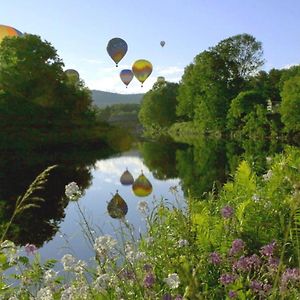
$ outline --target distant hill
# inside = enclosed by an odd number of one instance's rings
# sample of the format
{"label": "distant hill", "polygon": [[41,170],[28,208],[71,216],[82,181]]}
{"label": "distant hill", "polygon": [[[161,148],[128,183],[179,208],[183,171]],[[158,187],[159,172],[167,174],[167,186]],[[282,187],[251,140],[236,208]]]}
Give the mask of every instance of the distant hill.
{"label": "distant hill", "polygon": [[123,94],[113,93],[96,90],[92,90],[92,95],[93,101],[97,106],[101,107],[110,106],[108,105],[118,104],[123,103],[121,104],[130,103],[140,103],[142,99],[144,94]]}

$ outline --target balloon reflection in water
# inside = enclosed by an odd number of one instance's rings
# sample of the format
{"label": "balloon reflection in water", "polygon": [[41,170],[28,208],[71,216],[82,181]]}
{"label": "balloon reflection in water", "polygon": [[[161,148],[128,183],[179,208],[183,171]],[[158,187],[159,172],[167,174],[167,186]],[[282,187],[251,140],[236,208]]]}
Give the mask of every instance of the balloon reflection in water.
{"label": "balloon reflection in water", "polygon": [[122,185],[132,185],[134,181],[134,179],[131,173],[126,169],[126,171],[123,171],[125,172],[121,175],[120,180],[120,181]]}
{"label": "balloon reflection in water", "polygon": [[113,218],[121,219],[121,218],[125,217],[128,211],[128,207],[124,199],[119,195],[118,191],[116,191],[116,193],[108,204],[107,207],[108,214]]}
{"label": "balloon reflection in water", "polygon": [[137,196],[140,197],[145,197],[151,194],[152,190],[152,185],[142,172],[139,176],[134,182],[132,186],[133,193]]}

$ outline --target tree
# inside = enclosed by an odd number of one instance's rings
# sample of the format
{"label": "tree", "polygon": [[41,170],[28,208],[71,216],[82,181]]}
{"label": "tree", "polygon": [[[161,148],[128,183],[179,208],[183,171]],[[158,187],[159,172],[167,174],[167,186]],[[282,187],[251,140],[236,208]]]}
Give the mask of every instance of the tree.
{"label": "tree", "polygon": [[300,130],[300,75],[295,75],[297,76],[292,77],[284,82],[283,88],[281,93],[282,101],[280,110],[281,114],[282,121],[285,126],[285,130],[292,133],[299,132]]}
{"label": "tree", "polygon": [[154,84],[153,88],[144,95],[138,117],[143,126],[147,129],[156,128],[161,128],[168,127],[176,121],[176,107],[177,101],[176,99],[178,87],[177,83],[166,82],[162,83],[159,82]]}

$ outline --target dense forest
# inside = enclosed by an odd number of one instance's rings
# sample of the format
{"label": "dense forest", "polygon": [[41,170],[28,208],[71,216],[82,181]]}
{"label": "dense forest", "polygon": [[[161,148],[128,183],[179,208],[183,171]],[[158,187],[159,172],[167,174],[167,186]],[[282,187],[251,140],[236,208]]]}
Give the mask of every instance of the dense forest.
{"label": "dense forest", "polygon": [[239,34],[223,40],[216,45],[198,54],[190,65],[186,66],[183,76],[179,84],[168,82],[157,82],[149,92],[144,96],[139,114],[139,119],[148,133],[169,132],[173,136],[186,136],[193,133],[209,135],[230,136],[239,138],[280,137],[298,138],[300,128],[300,66],[294,66],[287,69],[273,69],[266,71],[261,69],[264,63],[262,44],[249,34]]}

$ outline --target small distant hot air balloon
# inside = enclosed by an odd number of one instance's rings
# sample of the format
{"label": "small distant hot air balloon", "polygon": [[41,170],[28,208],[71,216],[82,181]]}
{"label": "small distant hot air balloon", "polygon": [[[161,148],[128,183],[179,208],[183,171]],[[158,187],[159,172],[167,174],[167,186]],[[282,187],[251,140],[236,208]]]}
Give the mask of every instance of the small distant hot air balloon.
{"label": "small distant hot air balloon", "polygon": [[121,175],[120,180],[120,181],[122,185],[132,185],[134,181],[134,179],[131,173],[126,169],[126,171],[123,171],[125,172]]}
{"label": "small distant hot air balloon", "polygon": [[127,52],[128,48],[127,44],[123,39],[119,38],[112,38],[108,43],[107,47],[107,51],[109,55],[116,64],[116,68],[118,65],[118,64],[125,55]]}
{"label": "small distant hot air balloon", "polygon": [[153,66],[152,68],[152,64],[149,61],[142,59],[135,61],[132,67],[132,70],[135,77],[143,84],[148,77],[149,77],[152,72]]}
{"label": "small distant hot air balloon", "polygon": [[125,69],[120,72],[120,77],[122,81],[126,86],[126,89],[128,85],[132,80],[134,76],[133,72],[129,69]]}
{"label": "small distant hot air balloon", "polygon": [[9,37],[18,36],[22,36],[23,34],[23,33],[16,29],[12,27],[4,25],[0,25],[0,43],[2,42],[3,38],[8,36]]}
{"label": "small distant hot air balloon", "polygon": [[157,77],[157,82],[162,83],[166,82],[165,81],[165,77],[161,76]]}
{"label": "small distant hot air balloon", "polygon": [[160,43],[161,47],[164,47],[165,43],[165,41],[161,41]]}
{"label": "small distant hot air balloon", "polygon": [[139,176],[134,182],[132,186],[132,189],[135,195],[139,197],[145,197],[151,194],[152,190],[152,185],[142,172]]}
{"label": "small distant hot air balloon", "polygon": [[119,195],[118,191],[116,191],[116,193],[108,204],[107,206],[107,210],[109,214],[112,218],[118,218],[118,219],[122,218],[126,215],[128,211],[128,207],[124,199]]}
{"label": "small distant hot air balloon", "polygon": [[67,69],[66,71],[65,69],[65,73],[70,81],[73,82],[78,82],[80,78],[80,76],[78,72],[76,70],[72,69]]}

